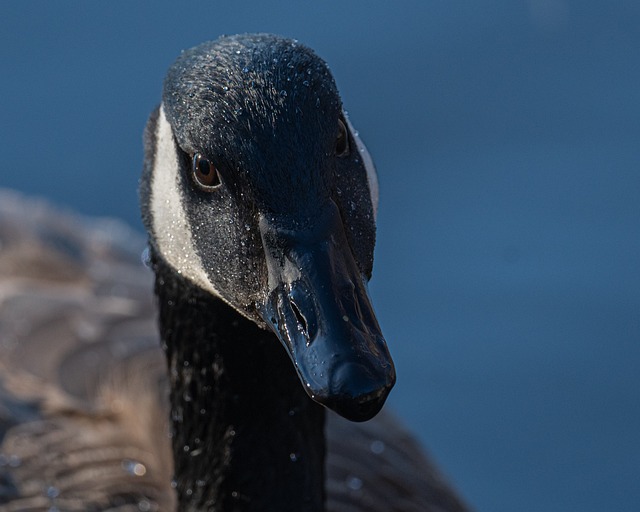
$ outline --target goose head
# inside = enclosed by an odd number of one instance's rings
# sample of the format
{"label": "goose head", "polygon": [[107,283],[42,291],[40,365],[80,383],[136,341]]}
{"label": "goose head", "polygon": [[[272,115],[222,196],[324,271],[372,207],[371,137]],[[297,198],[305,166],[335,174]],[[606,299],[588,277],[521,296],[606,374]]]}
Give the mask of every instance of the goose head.
{"label": "goose head", "polygon": [[334,80],[326,64],[308,48],[294,41],[264,34],[220,38],[183,52],[167,73],[161,104],[148,122],[145,139],[145,163],[141,186],[142,212],[154,254],[191,283],[218,298],[261,327],[272,331],[289,355],[306,392],[314,400],[355,422],[369,419],[379,411],[396,379],[394,367],[366,289],[372,270],[378,185],[369,155],[346,117]]}

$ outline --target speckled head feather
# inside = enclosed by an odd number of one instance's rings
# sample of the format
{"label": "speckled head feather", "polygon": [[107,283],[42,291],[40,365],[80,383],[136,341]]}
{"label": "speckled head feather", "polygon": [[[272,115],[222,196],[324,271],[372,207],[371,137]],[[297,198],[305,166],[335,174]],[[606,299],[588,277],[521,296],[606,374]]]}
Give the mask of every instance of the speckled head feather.
{"label": "speckled head feather", "polygon": [[235,173],[232,182],[236,190],[253,191],[257,207],[279,212],[288,211],[299,216],[301,206],[313,212],[316,200],[329,193],[331,174],[324,169],[329,163],[327,158],[333,152],[341,103],[334,81],[325,63],[309,49],[293,41],[265,35],[227,37],[184,52],[171,69],[166,79],[163,100],[168,120],[172,124],[179,145],[185,153],[203,152],[210,156],[223,171]]}

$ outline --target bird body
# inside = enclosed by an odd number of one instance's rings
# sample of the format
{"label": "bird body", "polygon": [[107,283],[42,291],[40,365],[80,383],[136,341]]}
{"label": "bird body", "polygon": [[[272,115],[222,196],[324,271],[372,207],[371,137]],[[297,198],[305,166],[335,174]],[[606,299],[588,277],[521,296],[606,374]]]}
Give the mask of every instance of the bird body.
{"label": "bird body", "polygon": [[328,67],[312,51],[293,40],[260,34],[222,38],[182,53],[167,75],[162,102],[152,115],[145,131],[145,161],[141,184],[142,216],[149,235],[148,265],[153,270],[160,343],[153,327],[152,276],[139,262],[140,240],[119,224],[82,221],[9,194],[3,195],[0,210],[0,370],[0,510],[184,510],[246,511],[465,510],[410,437],[385,412],[365,424],[380,411],[396,375],[366,290],[372,268],[378,185],[370,158],[346,117]]}

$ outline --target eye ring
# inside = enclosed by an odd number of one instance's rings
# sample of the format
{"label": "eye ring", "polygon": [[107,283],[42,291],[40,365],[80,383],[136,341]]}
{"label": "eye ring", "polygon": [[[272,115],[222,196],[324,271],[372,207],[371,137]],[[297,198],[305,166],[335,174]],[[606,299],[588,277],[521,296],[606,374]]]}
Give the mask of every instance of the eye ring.
{"label": "eye ring", "polygon": [[346,127],[344,122],[340,119],[338,119],[338,125],[339,129],[336,141],[336,156],[341,158],[347,156],[350,152],[348,131]]}
{"label": "eye ring", "polygon": [[219,173],[214,164],[200,153],[194,153],[192,160],[192,174],[195,184],[201,189],[205,191],[211,191],[217,189],[221,184],[221,178]]}

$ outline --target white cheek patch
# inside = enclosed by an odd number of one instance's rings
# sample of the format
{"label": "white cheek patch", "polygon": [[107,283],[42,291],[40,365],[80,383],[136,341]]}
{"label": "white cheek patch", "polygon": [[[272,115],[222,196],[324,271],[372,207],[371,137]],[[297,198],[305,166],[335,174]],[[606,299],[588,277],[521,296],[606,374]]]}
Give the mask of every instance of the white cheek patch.
{"label": "white cheek patch", "polygon": [[163,105],[161,105],[156,128],[156,142],[154,166],[152,172],[151,195],[151,208],[153,232],[157,247],[162,256],[176,271],[196,284],[201,288],[219,297],[221,296],[210,281],[194,246],[191,230],[183,204],[183,198],[180,193],[179,166],[177,148],[170,124],[166,118]]}
{"label": "white cheek patch", "polygon": [[353,127],[346,113],[343,110],[343,115],[347,123],[348,128],[356,144],[359,154],[362,159],[367,174],[367,178],[370,194],[373,209],[374,221],[376,220],[379,200],[379,194],[377,173],[371,157],[366,147],[360,138],[357,131]]}

